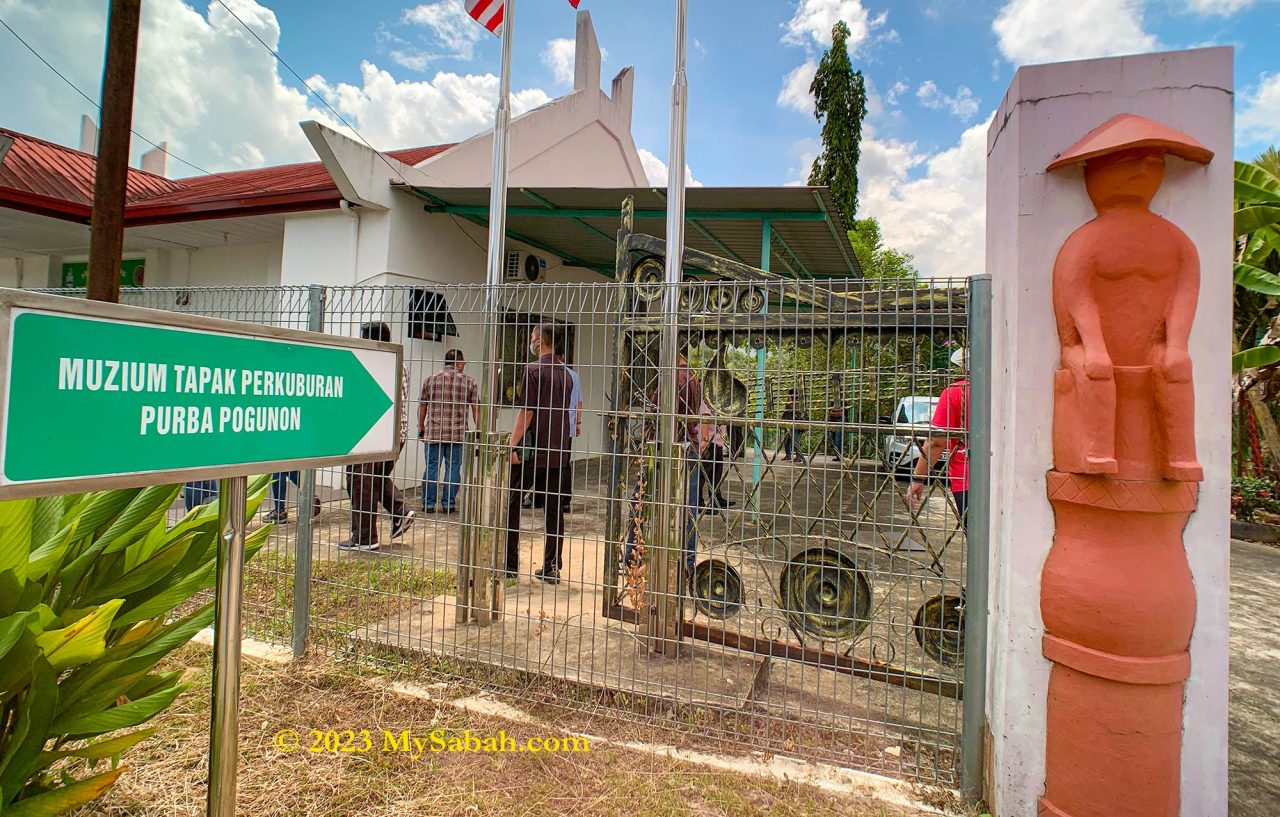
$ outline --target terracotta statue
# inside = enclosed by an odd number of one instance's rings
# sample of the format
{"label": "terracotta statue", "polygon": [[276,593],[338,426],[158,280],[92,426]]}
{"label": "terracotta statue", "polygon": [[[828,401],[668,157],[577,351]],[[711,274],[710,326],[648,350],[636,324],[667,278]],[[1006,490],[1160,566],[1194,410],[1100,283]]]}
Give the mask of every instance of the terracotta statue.
{"label": "terracotta statue", "polygon": [[1122,115],[1109,120],[1049,166],[1050,171],[1084,161],[1085,188],[1099,215],[1075,231],[1060,250],[1053,270],[1053,298],[1061,346],[1061,366],[1055,379],[1055,425],[1071,427],[1071,434],[1055,434],[1055,467],[1060,471],[1085,474],[1117,474],[1116,445],[1116,377],[1150,378],[1160,434],[1146,462],[1163,478],[1198,482],[1204,477],[1195,455],[1191,369],[1187,345],[1199,291],[1199,259],[1194,245],[1181,229],[1147,209],[1163,180],[1166,152],[1204,163],[1213,155],[1197,142],[1162,125],[1131,115]]}
{"label": "terracotta statue", "polygon": [[1054,469],[1048,473],[1048,494],[1055,511],[1056,535],[1041,578],[1041,612],[1045,624],[1044,653],[1052,662],[1047,708],[1046,786],[1039,813],[1056,817],[1178,817],[1183,689],[1190,668],[1189,645],[1195,618],[1195,591],[1181,536],[1194,505],[1203,471],[1196,459],[1192,370],[1187,344],[1198,300],[1199,262],[1195,247],[1181,229],[1148,210],[1163,178],[1167,154],[1206,164],[1213,154],[1193,138],[1151,120],[1126,114],[1102,124],[1047,167],[1051,171],[1084,162],[1084,185],[1099,215],[1070,235],[1058,254],[1053,271],[1053,298],[1061,348],[1061,364],[1055,376]]}

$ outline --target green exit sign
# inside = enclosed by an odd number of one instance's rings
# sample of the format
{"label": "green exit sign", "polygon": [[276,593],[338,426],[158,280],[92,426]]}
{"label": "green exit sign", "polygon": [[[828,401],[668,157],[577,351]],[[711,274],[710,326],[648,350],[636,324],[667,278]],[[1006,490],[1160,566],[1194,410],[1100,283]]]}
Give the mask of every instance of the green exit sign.
{"label": "green exit sign", "polygon": [[[69,262],[62,264],[61,287],[66,288],[86,288],[88,283],[88,262]],[[121,287],[143,287],[145,278],[145,263],[142,259],[122,260],[120,275]]]}
{"label": "green exit sign", "polygon": [[10,290],[0,290],[0,329],[6,366],[0,379],[0,499],[253,474],[394,458],[399,446],[402,349],[397,345]]}

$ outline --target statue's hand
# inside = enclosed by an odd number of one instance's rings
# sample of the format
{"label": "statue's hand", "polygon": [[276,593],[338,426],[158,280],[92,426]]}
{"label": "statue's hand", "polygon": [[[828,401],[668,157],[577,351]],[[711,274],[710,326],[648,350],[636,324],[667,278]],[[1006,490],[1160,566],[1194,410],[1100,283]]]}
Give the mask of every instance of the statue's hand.
{"label": "statue's hand", "polygon": [[1084,359],[1084,368],[1086,376],[1091,380],[1110,380],[1113,376],[1113,366],[1105,352],[1091,351],[1086,348]]}
{"label": "statue's hand", "polygon": [[1188,353],[1185,349],[1166,347],[1163,354],[1161,363],[1164,377],[1168,382],[1181,383],[1190,382],[1192,374],[1191,360]]}

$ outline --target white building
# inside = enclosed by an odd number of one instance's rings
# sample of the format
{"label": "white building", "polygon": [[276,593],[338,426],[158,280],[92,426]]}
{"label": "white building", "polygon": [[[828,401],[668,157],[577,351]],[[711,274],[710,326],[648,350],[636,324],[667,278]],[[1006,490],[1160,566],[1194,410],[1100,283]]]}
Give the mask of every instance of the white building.
{"label": "white building", "polygon": [[[214,304],[206,287],[398,287],[330,295],[326,331],[354,333],[362,320],[385,319],[406,348],[413,384],[437,368],[446,348],[459,346],[470,360],[479,360],[483,346],[482,317],[469,304],[449,303],[459,335],[436,337],[410,328],[414,287],[431,299],[429,285],[484,284],[492,132],[458,143],[379,152],[314,122],[300,124],[319,161],[177,179],[164,177],[162,152],[144,156],[144,170],[130,169],[125,217],[125,302],[305,327],[305,292],[222,295]],[[590,17],[584,10],[578,16],[574,91],[512,120],[507,253],[516,279],[523,282],[526,263],[535,274],[531,283],[604,283],[612,278],[620,206],[628,195],[636,200],[637,230],[662,236],[665,192],[650,189],[631,133],[633,72],[629,66],[615,77],[607,94],[600,88],[601,56]],[[0,128],[0,286],[33,288],[82,286],[88,250],[96,133],[87,119],[80,151]],[[775,270],[800,276],[856,277],[858,268],[825,188],[691,189],[688,246],[762,266],[762,236],[768,231]],[[604,408],[611,332],[593,321],[576,339],[575,364],[583,376],[589,416]],[[603,421],[585,422],[581,453],[602,451]],[[558,312],[596,314],[584,288],[571,300],[558,301]],[[160,287],[192,288],[163,303],[145,300],[145,290]]]}

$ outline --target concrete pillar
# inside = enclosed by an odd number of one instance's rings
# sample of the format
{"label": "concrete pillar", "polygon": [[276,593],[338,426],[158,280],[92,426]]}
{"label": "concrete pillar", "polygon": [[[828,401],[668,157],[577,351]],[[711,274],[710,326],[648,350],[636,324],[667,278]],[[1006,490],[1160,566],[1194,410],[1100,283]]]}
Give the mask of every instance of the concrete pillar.
{"label": "concrete pillar", "polygon": [[1195,587],[1196,609],[1183,711],[1180,798],[1183,817],[1218,817],[1226,814],[1228,609],[1229,399],[1232,161],[1232,50],[1216,48],[1020,68],[991,126],[988,139],[987,220],[987,269],[993,280],[992,572],[990,601],[987,798],[998,817],[1036,816],[1045,785],[1046,705],[1050,663],[1044,656],[1044,626],[1041,616],[1041,574],[1055,534],[1055,517],[1046,492],[1046,473],[1053,468],[1054,375],[1060,353],[1050,286],[1055,257],[1070,233],[1095,216],[1079,168],[1048,173],[1045,168],[1078,139],[1119,113],[1148,117],[1194,137],[1216,155],[1208,166],[1169,157],[1164,182],[1150,209],[1180,227],[1195,244],[1201,263],[1199,300],[1189,345],[1194,371],[1196,443],[1205,478],[1183,537]]}

